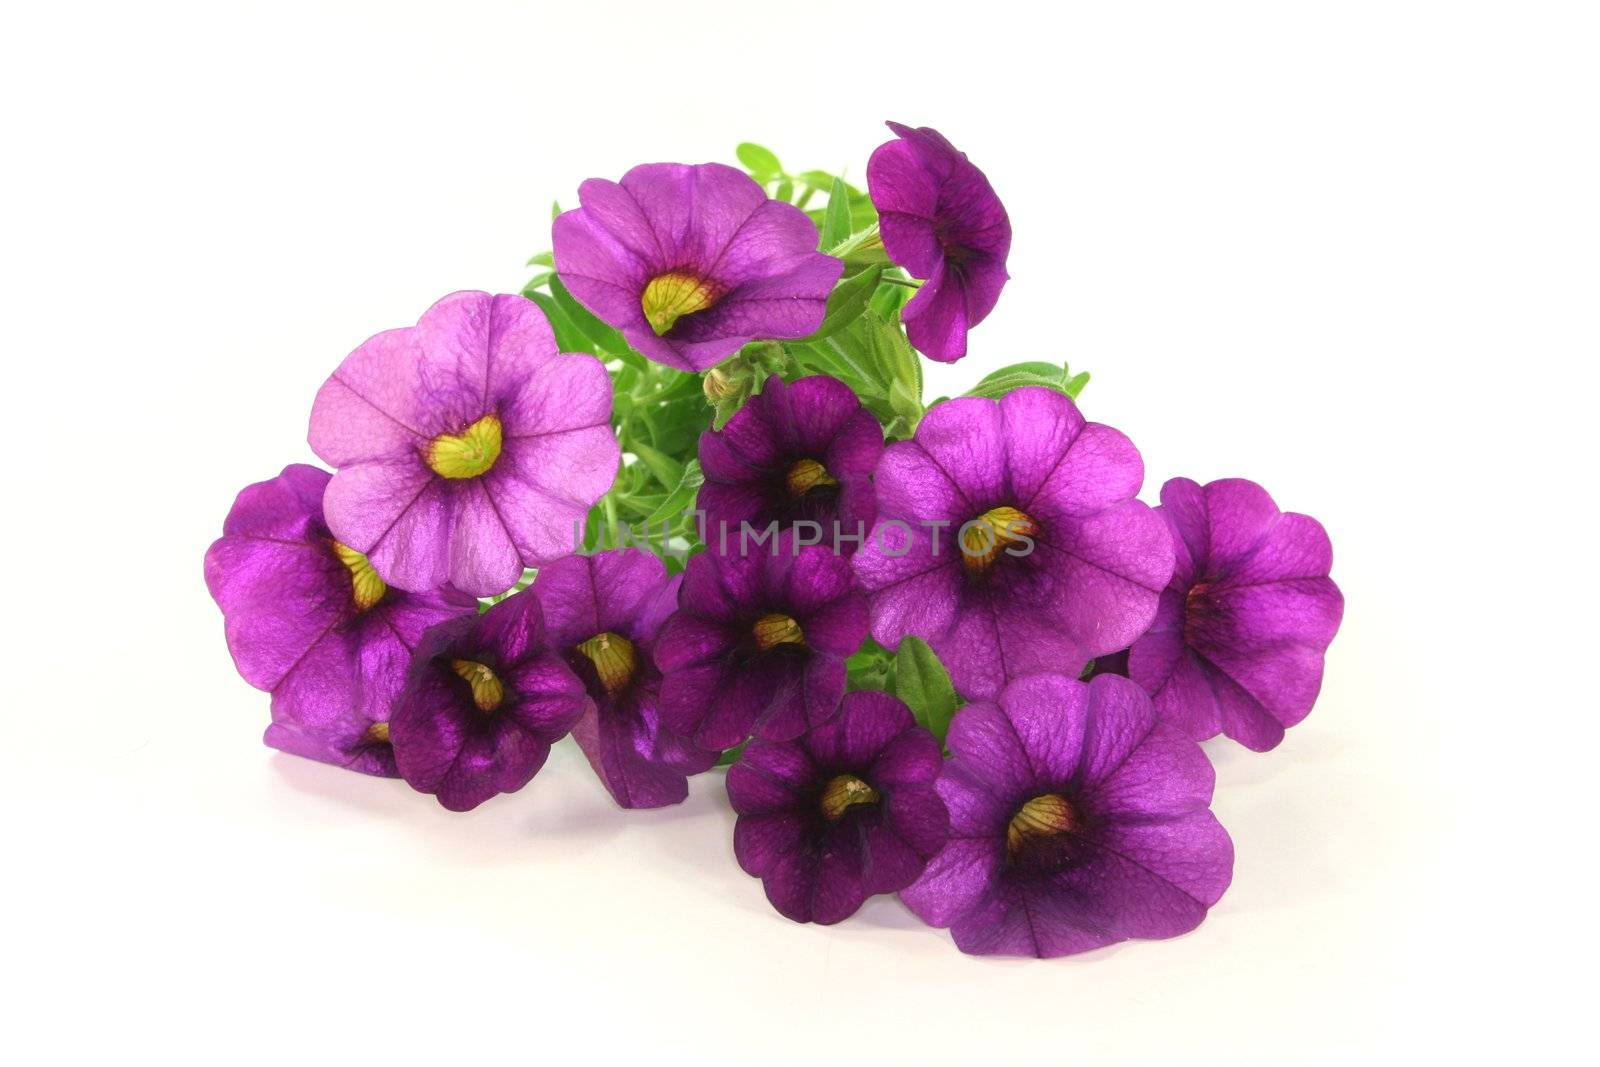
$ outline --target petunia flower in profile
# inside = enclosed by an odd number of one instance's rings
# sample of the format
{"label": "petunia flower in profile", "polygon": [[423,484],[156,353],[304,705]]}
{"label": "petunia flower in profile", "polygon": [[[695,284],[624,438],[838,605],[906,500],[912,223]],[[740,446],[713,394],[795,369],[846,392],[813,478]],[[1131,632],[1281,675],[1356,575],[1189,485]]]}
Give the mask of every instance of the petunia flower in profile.
{"label": "petunia flower in profile", "polygon": [[539,599],[524,590],[497,603],[481,615],[445,622],[426,631],[416,651],[404,689],[396,701],[389,732],[400,776],[415,789],[435,795],[442,806],[453,811],[468,811],[494,795],[521,789],[543,765],[554,742],[569,733],[590,703],[583,684],[568,666],[562,654],[547,644]]}
{"label": "petunia flower in profile", "polygon": [[752,741],[727,773],[728,796],[738,816],[734,837],[736,858],[748,874],[762,879],[769,900],[780,913],[796,922],[836,923],[856,912],[869,896],[908,888],[947,841],[948,817],[934,786],[944,760],[941,746],[931,733],[916,725],[906,704],[886,693],[863,691],[845,695],[838,716],[789,742]]}
{"label": "petunia flower in profile", "polygon": [[1053,957],[1076,953],[1131,938],[1168,938],[1196,928],[1230,883],[1233,859],[1232,841],[1209,810],[1215,773],[1198,744],[1158,719],[1146,694],[1130,680],[1107,674],[1087,683],[1047,672],[1013,680],[993,702],[973,702],[956,713],[946,740],[951,753],[937,786],[950,815],[950,840],[901,898],[915,914],[933,926],[948,927],[964,953]]}
{"label": "petunia flower in profile", "polygon": [[403,685],[413,649],[429,625],[477,612],[477,600],[449,589],[413,594],[386,585],[362,554],[337,541],[322,519],[322,498],[331,475],[310,465],[292,464],[275,478],[241,490],[225,521],[222,536],[207,550],[204,567],[207,586],[224,615],[226,640],[240,675],[253,686],[271,693],[273,723],[264,736],[268,746],[371,774],[394,774],[387,738],[391,704]]}
{"label": "petunia flower in profile", "polygon": [[1199,741],[1222,733],[1255,751],[1266,751],[1281,743],[1285,730],[1308,715],[1320,690],[1326,649],[1339,629],[1344,597],[1330,577],[1332,547],[1322,525],[1309,516],[1281,512],[1263,487],[1244,479],[1223,479],[1204,486],[1180,477],[1163,485],[1159,512],[1170,528],[1177,556],[1175,569],[1149,630],[1132,645],[1128,674],[1151,694],[1158,713]]}
{"label": "petunia flower in profile", "polygon": [[328,524],[341,542],[365,554],[388,584],[422,591],[448,584],[474,595],[495,595],[515,585],[524,570],[571,552],[574,528],[615,479],[620,453],[610,422],[611,383],[603,365],[591,356],[558,354],[550,326],[537,306],[521,296],[463,292],[442,298],[414,326],[377,334],[345,359],[316,395],[308,439],[318,456],[338,469],[323,502]]}
{"label": "petunia flower in profile", "polygon": [[755,339],[796,339],[813,333],[822,323],[827,299],[843,271],[843,261],[817,252],[817,228],[800,208],[768,197],[762,187],[744,173],[724,165],[659,163],[635,166],[617,183],[593,178],[580,185],[580,207],[561,214],[553,225],[554,256],[560,279],[580,303],[623,334],[629,344],[650,360],[685,371],[704,371]]}
{"label": "petunia flower in profile", "polygon": [[682,576],[669,576],[660,557],[631,547],[587,557],[568,556],[541,569],[532,588],[545,612],[547,643],[561,653],[587,690],[591,702],[572,733],[599,777],[618,804],[625,808],[650,808],[679,803],[687,797],[687,777],[710,769],[720,752],[704,752],[676,734],[663,720],[660,695],[661,675],[654,661],[654,643],[664,622],[676,609]]}
{"label": "petunia flower in profile", "polygon": [[661,696],[665,723],[703,749],[720,751],[741,743],[752,733],[765,740],[790,740],[833,717],[846,688],[845,659],[857,650],[867,633],[867,607],[844,558],[819,545],[799,546],[790,534],[762,544],[731,542],[724,553],[718,544],[688,560],[678,611],[666,624],[656,644],[656,661],[663,674]]}
{"label": "petunia flower in profile", "polygon": [[902,311],[909,341],[929,358],[942,362],[955,362],[967,353],[967,333],[992,311],[1007,280],[1006,262],[1012,238],[1008,215],[983,173],[936,130],[889,123],[898,138],[875,149],[867,168],[869,194],[879,214],[881,239],[890,260],[925,282]]}
{"label": "petunia flower in profile", "polygon": [[1077,675],[1092,657],[1125,649],[1149,624],[1173,567],[1172,544],[1161,518],[1135,498],[1143,478],[1142,460],[1129,439],[1111,427],[1086,422],[1071,399],[1045,387],[1024,387],[999,399],[959,398],[935,405],[921,421],[912,440],[888,445],[876,474],[878,517],[873,532],[851,562],[870,598],[873,637],[891,649],[908,633],[928,641],[948,668],[957,691],[969,699],[994,696],[1009,677],[1047,668]]}
{"label": "petunia flower in profile", "polygon": [[815,522],[825,544],[837,544],[842,554],[854,553],[876,514],[872,476],[884,448],[882,427],[845,383],[821,375],[802,378],[788,385],[775,376],[720,429],[702,432],[698,454],[705,480],[697,498],[708,540],[719,540],[722,530],[736,536],[744,523],[761,529],[774,522],[785,528],[797,522]]}

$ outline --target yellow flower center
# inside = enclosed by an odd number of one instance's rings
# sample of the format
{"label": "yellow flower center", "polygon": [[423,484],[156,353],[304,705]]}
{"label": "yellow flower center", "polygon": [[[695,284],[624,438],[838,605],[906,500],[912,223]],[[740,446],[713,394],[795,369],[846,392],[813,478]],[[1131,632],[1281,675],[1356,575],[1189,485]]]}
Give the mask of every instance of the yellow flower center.
{"label": "yellow flower center", "polygon": [[763,652],[784,644],[794,644],[804,647],[804,635],[799,625],[792,617],[781,614],[768,614],[757,619],[752,628],[757,646]]}
{"label": "yellow flower center", "polygon": [[879,793],[859,777],[846,773],[834,777],[825,786],[820,797],[820,808],[827,821],[837,821],[851,805],[872,804],[880,800]]}
{"label": "yellow flower center", "polygon": [[388,722],[375,722],[370,724],[365,733],[366,740],[373,743],[390,743],[390,728]]}
{"label": "yellow flower center", "polygon": [[332,548],[340,561],[349,570],[352,580],[352,598],[357,611],[363,613],[375,606],[385,597],[388,587],[372,566],[367,556],[335,540]]}
{"label": "yellow flower center", "polygon": [[717,295],[711,286],[687,272],[674,271],[654,277],[646,286],[641,297],[642,310],[653,331],[659,336],[667,334],[682,316],[705,310],[716,302]]}
{"label": "yellow flower center", "polygon": [[1039,526],[1027,515],[1014,507],[1004,506],[991,509],[964,526],[960,536],[963,562],[969,573],[982,574],[992,568],[1002,550],[1008,545],[1019,544],[1039,531]]}
{"label": "yellow flower center", "polygon": [[602,686],[608,694],[614,695],[626,687],[633,678],[637,662],[636,652],[633,643],[620,635],[610,632],[603,632],[575,646],[577,650],[593,664]]}
{"label": "yellow flower center", "polygon": [[486,473],[494,466],[502,451],[503,433],[501,421],[495,414],[488,414],[479,419],[459,434],[440,434],[429,443],[426,453],[426,461],[435,472],[447,479],[465,479],[478,477]]}
{"label": "yellow flower center", "polygon": [[1024,803],[1009,823],[1007,830],[1007,843],[1008,853],[1014,855],[1031,839],[1051,836],[1071,830],[1078,819],[1070,802],[1064,797],[1057,794],[1042,794]]}
{"label": "yellow flower center", "polygon": [[804,458],[795,463],[788,472],[786,479],[787,488],[792,496],[798,497],[819,486],[836,486],[838,483],[821,463],[809,458]]}
{"label": "yellow flower center", "polygon": [[450,664],[455,673],[468,683],[475,704],[479,710],[487,714],[497,710],[504,698],[504,689],[501,681],[492,669],[482,663],[460,659],[453,659]]}

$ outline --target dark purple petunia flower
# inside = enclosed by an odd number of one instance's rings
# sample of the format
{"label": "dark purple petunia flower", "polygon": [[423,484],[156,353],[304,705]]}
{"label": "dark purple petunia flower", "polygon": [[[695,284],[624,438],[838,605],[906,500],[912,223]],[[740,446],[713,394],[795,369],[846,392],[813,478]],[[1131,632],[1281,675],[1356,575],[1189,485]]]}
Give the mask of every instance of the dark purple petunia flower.
{"label": "dark purple petunia flower", "polygon": [[735,746],[752,733],[765,740],[790,740],[833,717],[846,688],[845,659],[857,650],[867,633],[867,606],[851,577],[848,561],[822,546],[797,547],[791,534],[763,544],[731,542],[725,554],[716,546],[690,559],[685,573],[678,613],[667,622],[656,645],[656,661],[663,674],[662,704],[667,724],[702,748],[717,751]]}
{"label": "dark purple petunia flower", "polygon": [[734,838],[736,857],[746,873],[763,880],[768,899],[781,914],[798,922],[836,923],[854,913],[869,896],[908,888],[947,840],[948,816],[934,786],[944,760],[941,746],[931,733],[916,725],[906,704],[887,693],[864,691],[845,695],[838,716],[791,742],[751,741],[727,775],[728,796],[738,816]]}
{"label": "dark purple petunia flower", "polygon": [[946,742],[952,753],[937,786],[950,814],[950,840],[916,884],[901,893],[902,900],[931,926],[950,927],[958,947],[967,953],[1053,957],[1079,952],[1130,938],[1167,938],[1196,928],[1231,881],[1234,847],[1209,809],[1215,773],[1199,746],[1173,727],[1159,722],[1147,695],[1128,679],[1107,675],[1086,683],[1055,674],[1035,674],[1011,682],[994,702],[971,703],[955,714]]}
{"label": "dark purple petunia flower", "polygon": [[253,686],[271,692],[273,723],[266,732],[265,743],[288,752],[373,774],[394,774],[387,727],[393,701],[403,684],[413,648],[429,625],[476,612],[477,600],[450,590],[413,594],[386,586],[363,555],[336,541],[322,519],[322,497],[331,475],[308,465],[287,466],[277,478],[246,487],[238,496],[224,524],[224,535],[210,547],[205,558],[205,582],[224,615],[226,640],[240,674]]}
{"label": "dark purple petunia flower", "polygon": [[888,446],[876,474],[878,518],[873,532],[851,563],[871,599],[873,637],[892,649],[908,633],[928,641],[949,669],[957,691],[968,698],[993,697],[1008,678],[1040,669],[1079,674],[1091,657],[1124,649],[1148,626],[1173,567],[1171,540],[1160,517],[1135,498],[1143,477],[1142,459],[1126,437],[1110,427],[1086,422],[1070,398],[1044,387],[1025,387],[1000,399],[960,398],[934,406],[921,422],[913,439]]}
{"label": "dark purple petunia flower", "polygon": [[1160,715],[1199,741],[1223,733],[1256,752],[1272,749],[1311,710],[1320,689],[1326,649],[1337,632],[1343,613],[1343,595],[1329,576],[1333,554],[1327,534],[1314,518],[1280,511],[1265,490],[1243,479],[1216,480],[1203,487],[1187,479],[1174,479],[1162,486],[1160,513],[1170,527],[1178,561],[1149,631],[1133,643],[1128,674],[1148,691]]}
{"label": "dark purple petunia flower", "polygon": [[327,522],[343,542],[369,554],[377,571],[394,586],[421,591],[448,583],[475,595],[500,594],[518,582],[525,566],[536,566],[572,551],[574,527],[614,482],[620,454],[610,420],[612,388],[605,367],[592,356],[559,354],[548,322],[535,304],[521,296],[463,292],[440,299],[413,327],[379,333],[346,358],[318,393],[311,416],[309,442],[320,458],[339,469],[326,495]]}
{"label": "dark purple petunia flower", "polygon": [[650,808],[679,803],[687,797],[687,776],[709,770],[719,754],[698,749],[664,725],[660,698],[661,676],[654,662],[653,645],[664,622],[676,610],[681,576],[668,577],[664,563],[655,555],[636,549],[621,549],[589,557],[569,556],[541,569],[532,588],[543,606],[548,645],[564,652],[567,663],[584,682],[592,704],[572,730],[575,738],[615,801],[624,808]]}
{"label": "dark purple petunia flower", "polygon": [[902,312],[910,342],[931,359],[954,363],[967,353],[967,333],[991,312],[1007,279],[1006,262],[1012,237],[1008,215],[982,172],[932,128],[912,128],[890,122],[899,139],[880,146],[869,160],[867,171],[870,196],[879,213],[881,238],[889,259],[925,282]]}
{"label": "dark purple petunia flower", "polygon": [[570,731],[590,704],[582,681],[571,671],[560,652],[547,646],[539,598],[524,591],[502,600],[483,614],[439,624],[425,632],[415,654],[405,687],[396,702],[389,730],[400,775],[416,790],[436,795],[442,806],[453,811],[468,811],[496,794],[520,790],[544,764],[552,744]]}
{"label": "dark purple petunia flower", "polygon": [[752,340],[803,338],[821,326],[827,298],[844,270],[842,261],[817,252],[817,228],[800,208],[768,198],[762,187],[744,173],[720,164],[687,165],[665,163],[636,166],[618,183],[593,178],[580,185],[581,207],[558,216],[552,231],[558,275],[576,299],[619,332],[643,355],[667,366],[696,373],[715,365]]}
{"label": "dark purple petunia flower", "polygon": [[853,553],[873,520],[875,509],[872,476],[884,448],[882,427],[846,384],[828,376],[811,376],[786,384],[775,376],[719,431],[704,431],[699,440],[699,457],[705,480],[698,497],[708,541],[720,542],[721,530],[735,537],[744,522],[761,529],[774,522],[784,526],[801,521],[817,523],[823,544],[837,544],[846,555]]}

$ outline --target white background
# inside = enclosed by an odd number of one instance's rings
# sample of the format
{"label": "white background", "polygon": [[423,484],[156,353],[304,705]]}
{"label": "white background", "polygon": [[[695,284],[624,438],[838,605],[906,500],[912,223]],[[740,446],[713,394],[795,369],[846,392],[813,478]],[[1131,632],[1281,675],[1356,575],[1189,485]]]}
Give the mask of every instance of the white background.
{"label": "white background", "polygon": [[[1,1043],[12,1062],[147,1054],[180,1062],[834,1062],[1286,1063],[1511,1050],[1545,1063],[1592,1012],[1595,700],[1594,459],[1600,180],[1594,7],[1537,3],[998,4],[994,3],[305,4],[13,4],[0,25],[3,348],[4,733],[0,745],[6,845]],[[271,753],[259,744],[268,700],[234,676],[200,566],[237,489],[311,456],[303,440],[313,391],[350,348],[460,287],[515,292],[548,239],[549,202],[645,160],[730,160],[738,140],[762,140],[793,166],[863,169],[887,118],[939,127],[987,171],[1015,223],[1013,279],[964,363],[932,374],[930,398],[1018,359],[1065,359],[1095,375],[1081,403],[1142,446],[1150,500],[1166,477],[1248,476],[1329,527],[1348,608],[1317,711],[1266,756],[1215,743],[1218,813],[1238,845],[1234,886],[1195,934],[1052,962],[970,959],[886,898],[835,929],[789,924],[735,866],[720,775],[705,775],[679,810],[616,811],[569,742],[527,790],[458,816],[404,787]]]}

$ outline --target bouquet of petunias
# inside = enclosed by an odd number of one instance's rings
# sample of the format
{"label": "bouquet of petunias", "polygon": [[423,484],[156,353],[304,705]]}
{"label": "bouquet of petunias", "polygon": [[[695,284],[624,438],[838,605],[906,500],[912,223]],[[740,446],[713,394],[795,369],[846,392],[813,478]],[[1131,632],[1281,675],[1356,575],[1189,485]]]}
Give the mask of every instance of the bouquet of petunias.
{"label": "bouquet of petunias", "polygon": [[1268,751],[1311,710],[1342,609],[1324,529],[1246,480],[1166,481],[1157,508],[1141,503],[1142,457],[1123,432],[1087,419],[1075,401],[1088,376],[1040,362],[1005,367],[958,397],[925,402],[919,358],[957,362],[1005,287],[1012,224],[984,173],[935,130],[890,124],[895,137],[871,153],[864,191],[829,173],[788,174],[769,150],[743,144],[734,167],[657,163],[582,184],[578,208],[557,212],[541,271],[518,295],[454,292],[425,311],[416,325],[375,334],[336,367],[311,404],[309,445],[333,473],[300,463],[241,492],[204,564],[239,673],[272,696],[266,743],[286,752],[405,782],[459,812],[528,785],[558,740],[571,734],[621,809],[681,803],[689,777],[725,764],[736,860],[786,918],[833,924],[887,892],[971,953],[1059,956],[1130,938],[1164,938],[1194,929],[1231,882],[1233,843],[1209,810],[1215,774],[1198,742],[1220,735]]}

